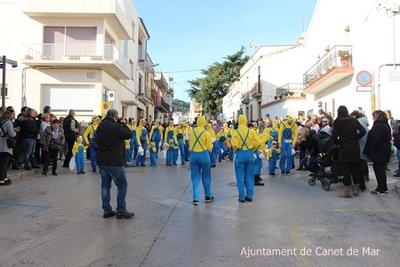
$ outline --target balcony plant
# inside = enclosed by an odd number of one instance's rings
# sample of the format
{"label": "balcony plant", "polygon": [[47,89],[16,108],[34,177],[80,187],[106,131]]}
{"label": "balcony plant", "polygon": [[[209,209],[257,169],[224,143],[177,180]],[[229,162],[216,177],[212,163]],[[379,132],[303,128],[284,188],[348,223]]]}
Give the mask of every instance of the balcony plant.
{"label": "balcony plant", "polygon": [[352,55],[350,51],[346,50],[339,50],[338,53],[339,58],[340,56],[341,62],[342,67],[350,67],[350,63],[352,59]]}

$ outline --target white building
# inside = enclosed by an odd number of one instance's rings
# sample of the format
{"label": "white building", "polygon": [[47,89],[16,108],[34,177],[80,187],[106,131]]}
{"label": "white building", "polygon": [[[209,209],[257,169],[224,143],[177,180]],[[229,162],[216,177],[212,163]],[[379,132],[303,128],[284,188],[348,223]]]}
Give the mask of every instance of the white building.
{"label": "white building", "polygon": [[[400,5],[398,1],[355,0],[351,1],[341,0],[336,1],[320,0],[317,4],[304,43],[305,61],[307,70],[303,76],[305,88],[304,92],[307,96],[309,113],[314,113],[321,108],[334,114],[339,105],[346,105],[350,111],[361,106],[369,116],[374,109],[391,109],[395,117],[400,118],[400,106],[398,102],[400,95],[400,65],[396,68],[392,65],[400,63]],[[358,83],[357,77],[361,71],[365,71],[362,77],[364,88]],[[347,53],[348,61],[342,59]],[[368,72],[372,79],[368,82]]]}
{"label": "white building", "polygon": [[0,43],[0,53],[19,62],[19,68],[9,71],[7,75],[8,95],[6,99],[8,105],[13,105],[18,109],[25,104],[40,111],[45,105],[50,105],[57,116],[65,116],[69,108],[75,109],[79,118],[88,121],[93,115],[102,114],[111,107],[117,109],[123,117],[144,117],[145,106],[138,98],[138,93],[145,88],[144,73],[142,66],[146,53],[146,42],[149,37],[142,20],[140,20],[132,0],[82,0],[78,1],[60,0],[9,0],[0,2],[0,8],[3,14],[0,24],[0,33],[4,39]]}
{"label": "white building", "polygon": [[[371,0],[339,0],[335,1],[325,0],[319,0],[315,9],[310,25],[306,34],[300,38],[297,44],[285,46],[261,46],[241,70],[239,90],[242,98],[241,110],[251,121],[268,115],[281,117],[288,115],[296,116],[301,113],[308,115],[315,114],[322,109],[335,115],[338,106],[346,105],[350,111],[362,106],[368,115],[375,109],[390,109],[396,118],[400,118],[400,106],[398,102],[400,95],[400,0],[381,1]],[[223,101],[223,107],[226,118],[232,117],[232,88]]]}
{"label": "white building", "polygon": [[202,115],[202,105],[200,103],[193,101],[190,102],[189,120],[191,122],[193,122],[198,116]]}
{"label": "white building", "polygon": [[231,121],[236,120],[241,108],[242,95],[240,89],[240,83],[241,82],[237,81],[231,85],[227,94],[223,99],[223,105],[222,103],[224,121]]}

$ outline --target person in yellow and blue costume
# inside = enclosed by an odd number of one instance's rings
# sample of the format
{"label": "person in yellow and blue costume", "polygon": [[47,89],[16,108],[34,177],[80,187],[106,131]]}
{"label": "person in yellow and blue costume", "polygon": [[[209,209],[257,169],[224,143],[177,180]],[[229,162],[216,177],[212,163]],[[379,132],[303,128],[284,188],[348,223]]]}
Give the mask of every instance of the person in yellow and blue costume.
{"label": "person in yellow and blue costume", "polygon": [[185,130],[184,143],[185,157],[185,161],[189,162],[189,136],[190,138],[189,133],[191,132],[189,132],[191,129],[191,125],[190,127],[189,123],[187,123],[183,126],[185,126]]}
{"label": "person in yellow and blue costume", "polygon": [[237,182],[237,186],[239,194],[239,202],[244,202],[246,201],[250,202],[253,200],[254,190],[254,155],[253,150],[259,146],[260,142],[255,132],[250,130],[247,126],[247,119],[245,115],[240,115],[238,119],[238,129],[232,132],[232,144],[236,154],[234,162],[235,168],[235,173]]}
{"label": "person in yellow and blue costume", "polygon": [[163,128],[160,124],[158,120],[156,120],[150,132],[150,142],[154,142],[156,147],[156,158],[158,158],[160,143],[162,139],[163,133]]}
{"label": "person in yellow and blue costume", "polygon": [[178,147],[181,157],[181,164],[184,165],[185,165],[185,156],[184,141],[184,137],[186,133],[186,129],[183,123],[180,123],[176,129],[175,127],[177,142],[178,140]]}
{"label": "person in yellow and blue costume", "polygon": [[83,144],[83,140],[82,136],[78,136],[72,150],[73,155],[75,158],[76,168],[77,174],[85,174],[84,168],[85,166],[85,154],[86,148]]}
{"label": "person in yellow and blue costume", "polygon": [[211,141],[213,145],[212,151],[209,152],[209,154],[211,162],[211,168],[215,168],[216,166],[216,144],[215,144],[217,140],[215,139],[217,138],[215,133],[213,129],[212,129],[210,124],[207,123],[205,126],[205,130],[208,131],[211,137]]}
{"label": "person in yellow and blue costume", "polygon": [[265,131],[261,134],[257,134],[253,127],[253,130],[258,136],[260,143],[254,150],[254,153],[256,157],[255,159],[254,174],[254,180],[255,186],[264,186],[264,183],[262,183],[261,173],[263,165],[263,164],[262,160],[260,156],[265,150],[267,141],[270,137],[269,136],[269,131]]}
{"label": "person in yellow and blue costume", "polygon": [[189,141],[190,157],[190,164],[191,176],[193,192],[193,205],[199,205],[200,197],[200,182],[201,180],[204,188],[205,200],[206,204],[214,201],[214,197],[211,191],[211,164],[210,159],[209,152],[211,152],[213,147],[211,137],[209,132],[205,128],[207,121],[203,116],[198,116],[196,124],[198,126],[191,130]]}
{"label": "person in yellow and blue costume", "polygon": [[268,163],[269,175],[275,175],[276,165],[279,157],[280,151],[280,150],[278,147],[278,143],[275,141],[273,141],[271,147],[272,148],[267,149],[267,159]]}
{"label": "person in yellow and blue costume", "polygon": [[92,171],[95,172],[97,171],[97,156],[95,145],[94,143],[95,139],[95,135],[97,128],[101,121],[101,117],[99,116],[94,116],[92,119],[92,123],[87,127],[83,135],[83,137],[84,143],[88,145],[90,156]]}
{"label": "person in yellow and blue costume", "polygon": [[297,125],[294,120],[292,116],[287,116],[287,118],[280,124],[279,131],[278,141],[280,145],[281,151],[281,155],[279,164],[281,170],[281,174],[289,175],[291,170],[293,166],[293,162],[292,149],[297,140]]}
{"label": "person in yellow and blue costume", "polygon": [[[136,131],[136,124],[134,119],[130,118],[128,121],[128,126],[131,131],[132,135],[131,139],[128,140],[130,149],[129,150],[127,154],[126,152],[126,159],[127,163],[130,163],[137,158],[138,150],[137,138]],[[133,167],[135,165],[129,165]]]}
{"label": "person in yellow and blue costume", "polygon": [[179,143],[178,142],[176,138],[176,133],[175,128],[173,125],[173,121],[171,121],[170,120],[169,125],[165,130],[164,135],[164,140],[165,144],[168,144],[168,148],[167,152],[166,161],[167,166],[177,165],[176,164],[176,155],[175,157],[176,152],[174,148],[175,144]]}
{"label": "person in yellow and blue costume", "polygon": [[155,142],[151,142],[150,145],[149,149],[150,155],[150,166],[154,167],[157,166],[157,149],[156,144]]}
{"label": "person in yellow and blue costume", "polygon": [[148,136],[148,132],[146,128],[145,127],[145,122],[142,118],[142,120],[140,120],[139,124],[136,130],[136,132],[138,147],[143,149],[143,153],[141,156],[140,153],[137,157],[136,163],[137,167],[145,167],[146,155],[146,153],[147,147],[149,143]]}

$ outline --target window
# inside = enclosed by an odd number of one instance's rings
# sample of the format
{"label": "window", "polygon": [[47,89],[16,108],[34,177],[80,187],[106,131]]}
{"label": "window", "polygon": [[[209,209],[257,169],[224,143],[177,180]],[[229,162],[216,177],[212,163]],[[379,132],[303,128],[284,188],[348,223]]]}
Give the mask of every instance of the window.
{"label": "window", "polygon": [[139,85],[139,94],[141,94],[143,90],[143,83],[142,85],[143,81],[143,78],[141,74],[139,74],[139,79],[138,83],[139,81],[138,87]]}
{"label": "window", "polygon": [[128,56],[128,41],[126,40],[124,40],[124,57],[127,58]]}
{"label": "window", "polygon": [[134,80],[135,80],[135,69],[134,62],[130,61],[130,71],[131,79]]}
{"label": "window", "polygon": [[136,31],[136,26],[134,22],[132,22],[132,34],[131,38],[133,41],[134,43],[135,41],[135,37],[136,33],[135,35]]}

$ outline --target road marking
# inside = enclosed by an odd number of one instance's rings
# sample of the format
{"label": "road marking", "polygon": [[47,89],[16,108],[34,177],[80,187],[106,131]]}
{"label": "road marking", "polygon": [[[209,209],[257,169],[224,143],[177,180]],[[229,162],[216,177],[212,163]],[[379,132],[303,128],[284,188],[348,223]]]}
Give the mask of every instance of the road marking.
{"label": "road marking", "polygon": [[[295,223],[295,221],[293,217],[291,216],[289,216],[289,230],[293,243],[294,247],[299,251],[303,248],[305,247],[303,241]],[[304,267],[311,266],[310,262],[308,257],[306,256],[297,255],[298,260],[299,258],[299,263],[301,267]]]}
{"label": "road marking", "polygon": [[39,216],[39,214],[43,213],[52,208],[52,206],[34,205],[26,204],[22,204],[14,202],[4,201],[0,201],[0,205],[11,207],[15,207],[26,208],[34,209],[34,211],[23,216],[23,217],[28,218],[32,218],[32,219]]}

